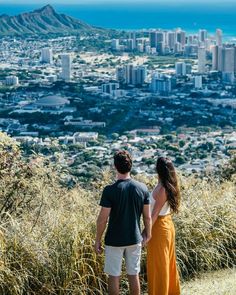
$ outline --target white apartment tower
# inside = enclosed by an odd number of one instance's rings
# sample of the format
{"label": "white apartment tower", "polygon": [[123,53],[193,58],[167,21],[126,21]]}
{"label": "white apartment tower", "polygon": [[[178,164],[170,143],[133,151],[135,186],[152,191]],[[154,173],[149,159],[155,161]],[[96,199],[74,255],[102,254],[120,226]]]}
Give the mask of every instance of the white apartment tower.
{"label": "white apartment tower", "polygon": [[174,50],[176,41],[176,32],[172,31],[169,31],[167,34],[167,38],[168,44],[167,44],[171,50]]}
{"label": "white apartment tower", "polygon": [[222,72],[234,73],[234,65],[235,53],[235,49],[234,47],[230,47],[228,48],[223,48],[222,53],[222,63],[223,67]]}
{"label": "white apartment tower", "polygon": [[41,62],[43,63],[47,63],[52,64],[53,62],[53,54],[52,49],[48,48],[43,48],[41,51]]}
{"label": "white apartment tower", "polygon": [[201,89],[202,87],[202,76],[195,76],[194,81],[194,85],[196,89]]}
{"label": "white apartment tower", "polygon": [[201,73],[205,73],[206,71],[205,67],[206,65],[206,51],[205,47],[199,47],[198,50],[198,72]]}
{"label": "white apartment tower", "polygon": [[181,46],[185,46],[186,42],[186,32],[181,30],[182,29],[177,29],[176,32],[176,42],[181,44]]}
{"label": "white apartment tower", "polygon": [[120,46],[119,39],[112,39],[112,43],[111,46],[113,50],[119,50],[120,48]]}
{"label": "white apartment tower", "polygon": [[67,81],[67,82],[71,80],[71,70],[72,58],[70,54],[64,54],[62,55],[61,56],[62,69],[61,78],[66,81]]}
{"label": "white apartment tower", "polygon": [[216,45],[218,46],[222,46],[222,36],[223,34],[221,29],[217,29],[216,32]]}

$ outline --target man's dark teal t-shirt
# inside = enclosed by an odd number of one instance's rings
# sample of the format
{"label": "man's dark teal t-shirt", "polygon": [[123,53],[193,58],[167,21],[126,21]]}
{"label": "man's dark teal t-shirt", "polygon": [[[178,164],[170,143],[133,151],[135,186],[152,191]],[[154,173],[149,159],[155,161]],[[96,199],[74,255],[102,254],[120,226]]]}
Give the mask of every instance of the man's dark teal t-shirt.
{"label": "man's dark teal t-shirt", "polygon": [[132,245],[140,243],[142,239],[140,227],[140,220],[144,205],[148,205],[150,202],[150,195],[147,188],[145,184],[141,183],[130,178],[131,179],[119,180],[114,183],[114,184],[106,186],[103,191],[100,203],[100,206],[108,208],[112,208],[111,209],[107,231],[105,237],[105,244],[109,246],[119,247]]}

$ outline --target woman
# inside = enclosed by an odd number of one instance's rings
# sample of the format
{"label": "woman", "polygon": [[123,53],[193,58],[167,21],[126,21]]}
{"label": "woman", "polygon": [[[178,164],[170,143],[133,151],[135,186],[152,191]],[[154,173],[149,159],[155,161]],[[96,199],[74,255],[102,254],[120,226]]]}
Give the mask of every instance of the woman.
{"label": "woman", "polygon": [[180,198],[180,193],[175,169],[170,159],[162,157],[157,159],[156,167],[156,171],[158,175],[158,183],[152,194],[152,237],[147,246],[147,272],[149,295],[180,295],[180,286],[178,272],[176,264],[175,245],[175,231],[171,216],[172,213],[178,213]]}

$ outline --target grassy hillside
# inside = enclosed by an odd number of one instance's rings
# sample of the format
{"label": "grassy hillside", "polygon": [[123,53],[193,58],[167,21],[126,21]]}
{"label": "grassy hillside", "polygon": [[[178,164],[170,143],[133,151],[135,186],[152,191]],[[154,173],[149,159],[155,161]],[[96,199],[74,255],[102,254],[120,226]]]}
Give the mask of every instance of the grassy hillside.
{"label": "grassy hillside", "polygon": [[[43,294],[106,294],[106,277],[103,273],[103,256],[96,256],[93,251],[96,215],[99,209],[97,204],[103,186],[111,181],[110,173],[105,173],[102,181],[93,184],[89,190],[82,189],[79,185],[71,190],[66,187],[67,172],[62,170],[45,159],[36,155],[31,159],[26,161],[22,156],[18,145],[4,134],[0,134],[0,216],[1,220],[0,237],[0,294],[8,295],[32,294],[36,295]],[[216,270],[233,266],[236,262],[236,253],[235,218],[236,214],[235,181],[234,170],[231,166],[226,178],[219,180],[181,178],[182,202],[180,214],[174,218],[176,226],[178,263],[183,281],[206,271]],[[145,249],[144,251],[141,278],[142,278],[142,293],[146,291],[145,280]],[[150,179],[139,176],[152,189],[156,179]],[[126,280],[122,279],[123,290],[121,294],[127,294]]]}

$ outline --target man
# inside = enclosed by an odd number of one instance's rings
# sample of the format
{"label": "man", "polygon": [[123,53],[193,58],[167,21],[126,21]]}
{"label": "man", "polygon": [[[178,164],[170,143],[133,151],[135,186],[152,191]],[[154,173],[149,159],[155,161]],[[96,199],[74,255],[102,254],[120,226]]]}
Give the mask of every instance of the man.
{"label": "man", "polygon": [[[139,277],[141,252],[142,244],[144,245],[151,239],[151,221],[149,193],[147,188],[144,184],[132,179],[130,173],[132,166],[132,159],[130,155],[127,151],[119,151],[114,156],[114,164],[117,174],[117,181],[111,185],[106,186],[103,191],[100,203],[101,209],[97,221],[97,230],[95,246],[95,250],[98,255],[102,252],[101,241],[102,236],[106,228],[107,222],[108,226],[105,237],[105,264],[104,271],[109,275],[108,284],[108,291],[109,295],[119,295],[119,282],[122,264],[122,258],[125,258],[126,267],[129,283],[131,295],[140,295],[140,286]],[[140,220],[142,214],[145,228],[142,236],[140,228]]]}

